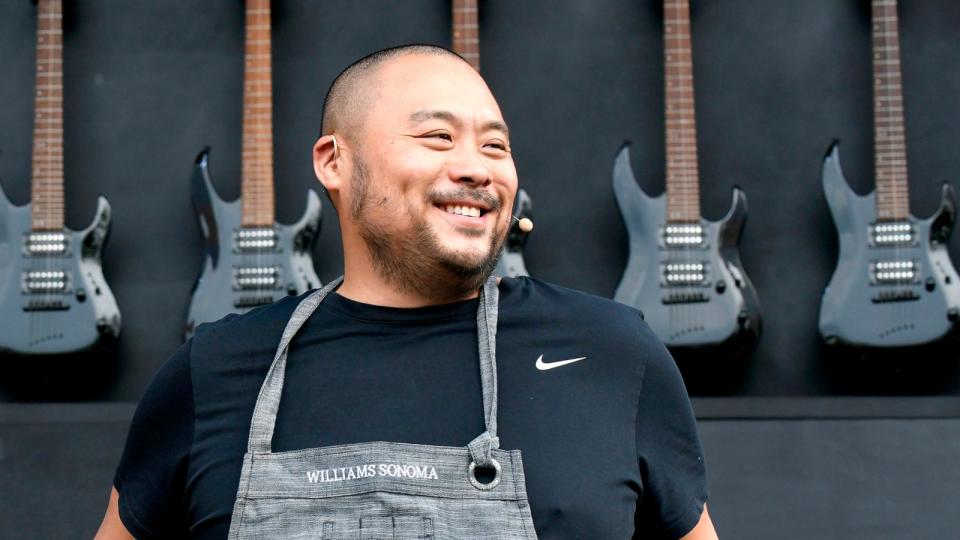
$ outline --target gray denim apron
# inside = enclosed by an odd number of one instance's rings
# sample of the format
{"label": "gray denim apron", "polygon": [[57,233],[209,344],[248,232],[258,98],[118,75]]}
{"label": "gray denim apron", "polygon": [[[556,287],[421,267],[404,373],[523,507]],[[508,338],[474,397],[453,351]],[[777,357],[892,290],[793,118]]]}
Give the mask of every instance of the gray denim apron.
{"label": "gray denim apron", "polygon": [[[273,453],[271,447],[284,377],[289,342],[329,292],[341,283],[341,277],[300,302],[287,324],[255,406],[228,538],[233,539],[335,539],[339,540],[478,539],[536,539],[526,492],[520,450],[501,451],[496,433],[497,384],[495,343],[498,309],[498,291],[496,278],[488,278],[480,295],[477,319],[481,378],[486,431],[464,447],[445,447],[400,443],[372,442]],[[494,480],[484,483],[475,477],[475,468],[495,471]]]}

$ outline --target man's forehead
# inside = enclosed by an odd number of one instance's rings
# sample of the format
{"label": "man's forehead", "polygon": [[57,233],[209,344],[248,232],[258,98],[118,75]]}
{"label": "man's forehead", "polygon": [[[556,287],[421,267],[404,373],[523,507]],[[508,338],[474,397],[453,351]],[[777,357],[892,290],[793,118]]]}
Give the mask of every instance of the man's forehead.
{"label": "man's forehead", "polygon": [[498,104],[484,81],[474,69],[460,59],[436,55],[408,54],[392,60],[383,65],[377,74],[375,85],[378,96],[378,102],[386,108],[383,113],[400,116],[397,120],[410,123],[433,119],[452,121],[465,121],[468,116],[484,122],[497,122],[506,128]]}

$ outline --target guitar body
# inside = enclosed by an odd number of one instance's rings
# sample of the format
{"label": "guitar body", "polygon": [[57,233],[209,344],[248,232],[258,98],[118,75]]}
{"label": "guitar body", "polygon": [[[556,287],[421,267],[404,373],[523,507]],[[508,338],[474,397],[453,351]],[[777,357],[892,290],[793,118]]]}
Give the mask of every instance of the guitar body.
{"label": "guitar body", "polygon": [[717,222],[702,220],[699,225],[703,240],[695,246],[674,247],[667,239],[667,215],[666,196],[648,197],[638,186],[630,166],[629,149],[625,144],[616,157],[613,178],[615,196],[625,221],[630,241],[629,260],[613,299],[641,310],[647,323],[669,348],[735,347],[741,351],[749,350],[758,341],[761,330],[761,318],[757,296],[740,262],[738,245],[746,216],[746,196],[739,188],[734,189],[731,209],[723,219]]}
{"label": "guitar body", "polygon": [[0,353],[22,355],[54,355],[78,353],[110,346],[119,337],[121,324],[120,313],[115,299],[102,273],[101,254],[110,226],[110,207],[105,198],[99,196],[97,209],[92,223],[80,232],[65,229],[49,242],[34,235],[32,246],[50,246],[50,251],[28,249],[27,242],[31,234],[31,204],[13,207],[0,189]]}
{"label": "guitar body", "polygon": [[[834,143],[823,163],[823,189],[839,236],[839,255],[836,268],[822,296],[819,319],[819,331],[827,344],[869,349],[874,348],[905,347],[932,344],[957,333],[960,328],[960,280],[945,248],[956,218],[955,193],[948,183],[943,185],[941,207],[928,219],[909,218],[908,222],[885,225],[904,228],[887,233],[875,229],[886,224],[877,221],[875,192],[860,197],[849,188],[840,166],[838,145]],[[877,234],[909,234],[913,239],[903,244],[885,246],[875,238]]]}
{"label": "guitar body", "polygon": [[[516,221],[511,220],[511,225],[508,231],[501,254],[493,275],[508,277],[529,276],[523,256],[523,252],[529,232],[521,231]],[[525,190],[519,189],[516,196],[513,215],[520,219],[527,218],[532,219],[532,200]]]}
{"label": "guitar body", "polygon": [[321,285],[311,261],[311,250],[319,230],[321,210],[318,194],[308,189],[306,210],[300,220],[290,225],[275,224],[272,228],[244,229],[241,224],[241,200],[226,202],[219,197],[210,181],[208,165],[208,149],[197,157],[191,188],[193,205],[197,215],[204,239],[203,266],[194,286],[185,326],[185,337],[189,338],[198,324],[217,320],[231,313],[243,313],[255,307],[271,303],[287,295],[297,295]]}

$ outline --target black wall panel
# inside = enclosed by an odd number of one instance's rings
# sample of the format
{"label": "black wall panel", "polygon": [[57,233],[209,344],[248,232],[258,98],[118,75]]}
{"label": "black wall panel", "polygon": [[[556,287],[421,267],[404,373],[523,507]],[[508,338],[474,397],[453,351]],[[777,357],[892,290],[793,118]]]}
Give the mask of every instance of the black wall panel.
{"label": "black wall panel", "polygon": [[[816,326],[819,295],[833,268],[838,244],[820,188],[820,160],[829,142],[841,138],[844,169],[854,188],[863,193],[873,187],[869,3],[862,0],[692,0],[692,18],[703,207],[708,218],[724,215],[734,183],[746,189],[751,209],[741,254],[764,306],[765,333],[744,380],[729,393],[745,396],[813,396],[871,392],[871,388],[836,384],[821,352]],[[69,1],[65,25],[66,188],[68,225],[79,229],[91,218],[97,193],[104,193],[113,205],[114,221],[103,264],[125,318],[121,347],[107,384],[71,394],[71,399],[136,400],[154,371],[178,345],[190,288],[200,264],[200,234],[190,207],[188,185],[194,156],[209,144],[214,185],[226,199],[239,195],[243,4],[240,0]],[[480,0],[482,68],[510,124],[521,183],[533,196],[537,228],[528,242],[527,266],[536,277],[610,297],[627,259],[627,237],[610,189],[613,155],[629,139],[638,181],[651,194],[663,190],[662,10],[659,2],[626,0]],[[325,90],[346,64],[375,49],[414,41],[449,45],[450,6],[448,0],[275,0],[273,20],[277,214],[281,221],[294,221],[303,210],[305,189],[317,188],[309,159]],[[938,182],[949,180],[959,187],[960,153],[955,150],[960,114],[960,4],[947,0],[905,0],[900,8],[903,73],[913,212],[927,216],[938,204]],[[0,7],[0,186],[18,204],[28,201],[36,8],[26,0],[4,0]],[[321,279],[338,276],[342,263],[335,215],[325,200],[323,227],[313,258]],[[960,375],[951,370],[927,376],[927,384],[904,386],[901,393],[950,394],[960,391]],[[32,399],[11,389],[8,374],[0,399]],[[955,263],[960,260],[960,241],[955,235],[950,244]],[[33,399],[58,399],[48,392]]]}
{"label": "black wall panel", "polygon": [[[956,511],[956,487],[960,480],[960,470],[954,465],[960,448],[960,421],[953,419],[814,420],[700,420],[699,427],[704,444],[711,497],[709,510],[721,538],[741,540],[910,540],[956,538],[960,516]],[[116,404],[68,405],[0,404],[0,536],[6,540],[65,539],[90,539],[101,520],[133,406]]]}

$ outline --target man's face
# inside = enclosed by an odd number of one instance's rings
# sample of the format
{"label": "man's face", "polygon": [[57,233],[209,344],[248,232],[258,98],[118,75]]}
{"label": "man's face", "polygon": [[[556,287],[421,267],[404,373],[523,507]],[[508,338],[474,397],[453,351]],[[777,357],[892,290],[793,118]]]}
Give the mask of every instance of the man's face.
{"label": "man's face", "polygon": [[[440,272],[466,279],[469,283],[490,273],[510,223],[512,206],[517,187],[517,177],[505,125],[497,103],[480,77],[469,65],[454,58],[411,54],[387,62],[372,79],[376,93],[353,149],[352,178],[346,194],[350,211],[342,213],[341,219],[351,219],[380,268],[403,282],[441,278]],[[426,273],[420,277],[399,274]]]}

